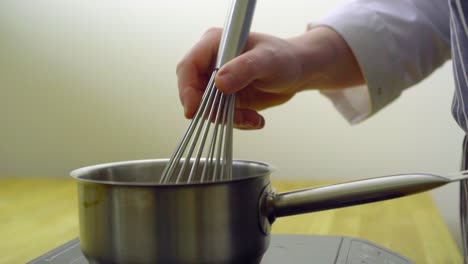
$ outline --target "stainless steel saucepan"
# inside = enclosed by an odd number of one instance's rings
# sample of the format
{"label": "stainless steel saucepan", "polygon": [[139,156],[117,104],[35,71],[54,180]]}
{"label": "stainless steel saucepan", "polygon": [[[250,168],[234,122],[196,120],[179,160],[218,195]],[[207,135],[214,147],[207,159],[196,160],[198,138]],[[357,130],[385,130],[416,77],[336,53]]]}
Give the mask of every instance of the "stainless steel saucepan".
{"label": "stainless steel saucepan", "polygon": [[167,159],[120,162],[86,167],[74,171],[70,174],[78,181],[78,193],[81,249],[91,263],[178,263],[182,264],[221,263],[231,263],[240,264],[259,263],[269,244],[270,228],[276,217],[286,216],[385,200],[425,191],[467,177],[462,175],[457,178],[450,178],[426,174],[394,175],[284,193],[275,193],[271,186],[269,178],[272,168],[269,164],[255,161],[233,161],[233,179],[229,181],[182,184],[157,184],[167,161]]}

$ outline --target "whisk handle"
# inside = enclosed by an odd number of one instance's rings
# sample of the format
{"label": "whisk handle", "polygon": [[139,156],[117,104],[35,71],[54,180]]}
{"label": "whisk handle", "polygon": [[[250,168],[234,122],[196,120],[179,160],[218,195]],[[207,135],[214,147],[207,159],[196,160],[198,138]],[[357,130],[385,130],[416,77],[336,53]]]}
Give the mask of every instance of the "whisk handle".
{"label": "whisk handle", "polygon": [[246,41],[250,31],[250,28],[255,8],[256,0],[232,0],[232,1],[225,24],[218,51],[217,61],[215,67],[218,69],[227,62],[241,53],[244,48]]}

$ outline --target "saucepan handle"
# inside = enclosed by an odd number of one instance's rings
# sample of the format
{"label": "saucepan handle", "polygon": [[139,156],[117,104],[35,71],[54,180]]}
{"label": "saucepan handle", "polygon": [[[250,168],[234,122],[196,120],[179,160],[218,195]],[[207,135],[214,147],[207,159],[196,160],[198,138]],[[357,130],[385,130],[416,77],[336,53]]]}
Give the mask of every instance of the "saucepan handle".
{"label": "saucepan handle", "polygon": [[[454,177],[448,177],[429,174],[403,174],[380,177],[354,181],[326,186],[293,191],[282,193],[277,193],[266,190],[263,199],[261,207],[264,216],[268,219],[270,224],[278,217],[300,214],[344,207],[380,201],[409,195],[430,190],[454,181],[465,179],[468,177],[467,173],[459,173]],[[262,225],[266,225],[264,220]]]}

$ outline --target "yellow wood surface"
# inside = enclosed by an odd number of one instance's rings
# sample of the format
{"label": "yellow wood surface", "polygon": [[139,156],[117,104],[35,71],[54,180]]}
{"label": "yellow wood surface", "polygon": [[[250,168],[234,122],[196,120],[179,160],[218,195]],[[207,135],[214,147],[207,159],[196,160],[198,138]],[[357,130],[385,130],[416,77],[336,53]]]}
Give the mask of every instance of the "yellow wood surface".
{"label": "yellow wood surface", "polygon": [[[455,264],[462,263],[460,252],[437,211],[429,194],[425,193],[403,198],[371,204],[351,207],[277,219],[273,226],[273,233],[292,234],[341,235],[363,238],[400,253],[419,264]],[[77,205],[75,183],[69,179],[39,178],[8,178],[0,180],[0,262],[9,264],[24,263],[78,236],[78,228]],[[274,181],[273,184],[278,191],[293,190],[319,184],[318,182],[308,182]]]}

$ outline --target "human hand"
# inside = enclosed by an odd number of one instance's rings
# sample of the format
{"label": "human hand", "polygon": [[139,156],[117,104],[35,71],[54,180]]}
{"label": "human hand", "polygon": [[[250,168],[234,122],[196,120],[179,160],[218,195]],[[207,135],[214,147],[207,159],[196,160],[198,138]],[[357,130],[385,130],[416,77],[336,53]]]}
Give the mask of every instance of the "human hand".
{"label": "human hand", "polygon": [[[215,81],[216,87],[224,93],[228,94],[236,92],[236,104],[234,118],[234,126],[243,129],[255,129],[262,128],[265,123],[264,118],[257,111],[284,103],[293,97],[296,93],[305,89],[322,88],[342,88],[351,86],[363,81],[362,75],[349,48],[341,37],[334,31],[326,27],[318,27],[298,37],[289,39],[281,39],[276,37],[258,33],[251,33],[247,41],[244,53],[228,62],[219,69]],[[180,62],[177,67],[179,94],[186,118],[192,118],[197,108],[208,80],[212,72],[217,53],[222,31],[221,29],[211,29],[206,32],[201,39]]]}

